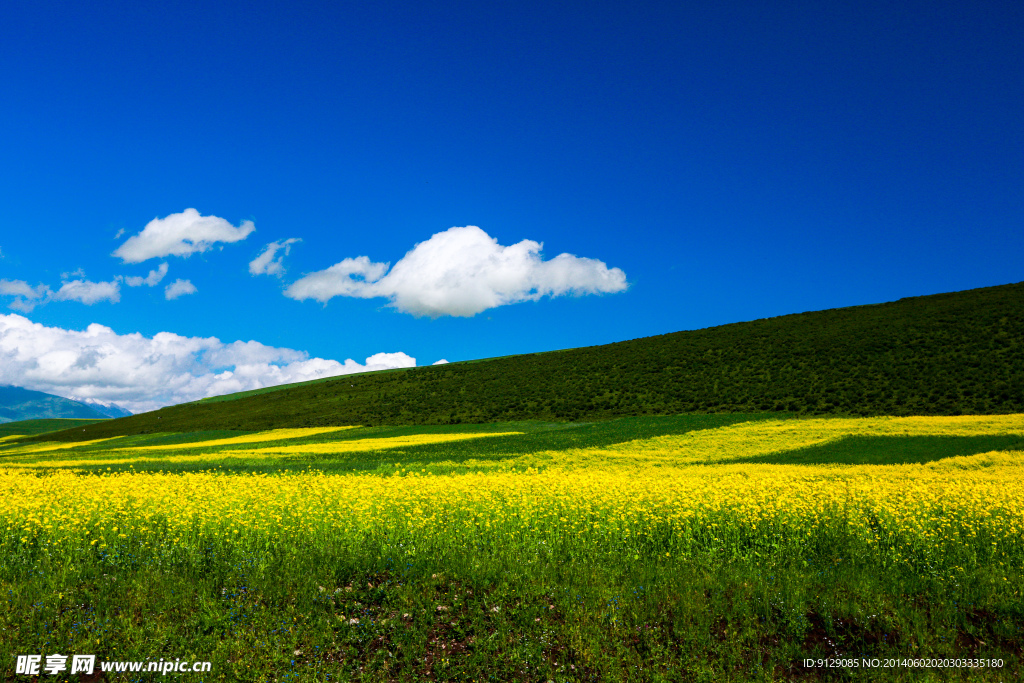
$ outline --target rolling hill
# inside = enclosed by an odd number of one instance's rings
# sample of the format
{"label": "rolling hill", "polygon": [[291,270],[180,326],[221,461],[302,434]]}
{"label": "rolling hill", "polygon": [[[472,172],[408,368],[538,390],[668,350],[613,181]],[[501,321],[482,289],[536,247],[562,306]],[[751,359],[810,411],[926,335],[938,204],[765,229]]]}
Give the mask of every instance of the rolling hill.
{"label": "rolling hill", "polygon": [[5,437],[34,435],[70,429],[76,427],[80,429],[84,426],[107,418],[44,418],[9,422],[0,424],[0,440]]}
{"label": "rolling hill", "polygon": [[818,415],[944,415],[1024,412],[1024,282],[959,292],[909,298],[893,302],[802,313],[583,348],[332,378],[203,400],[46,436],[70,441],[125,434],[211,430],[259,430],[294,426],[482,423],[517,420],[578,421],[637,415],[774,411]]}

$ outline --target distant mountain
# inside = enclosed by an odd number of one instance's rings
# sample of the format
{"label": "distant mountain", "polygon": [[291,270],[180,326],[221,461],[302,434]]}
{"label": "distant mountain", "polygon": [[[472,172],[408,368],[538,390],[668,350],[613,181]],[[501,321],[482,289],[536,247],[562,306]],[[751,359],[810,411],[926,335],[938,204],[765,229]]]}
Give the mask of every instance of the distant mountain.
{"label": "distant mountain", "polygon": [[109,416],[98,409],[81,402],[45,393],[12,386],[0,386],[0,423],[5,423],[24,420],[63,418],[101,419]]}
{"label": "distant mountain", "polygon": [[83,403],[107,417],[114,418],[125,417],[133,415],[134,413],[113,402],[102,402],[96,399],[87,398],[80,401]]}

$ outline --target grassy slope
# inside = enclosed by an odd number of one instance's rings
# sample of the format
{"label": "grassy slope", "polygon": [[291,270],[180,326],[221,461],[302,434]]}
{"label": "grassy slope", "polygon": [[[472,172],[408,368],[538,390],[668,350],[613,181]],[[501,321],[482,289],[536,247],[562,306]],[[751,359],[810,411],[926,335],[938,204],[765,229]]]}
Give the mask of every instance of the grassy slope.
{"label": "grassy slope", "polygon": [[931,414],[988,414],[1024,412],[1024,283],[912,298],[889,303],[804,313],[579,349],[350,376],[301,384],[227,400],[197,402],[99,424],[56,437],[71,441],[124,434],[208,430],[258,430],[292,426],[478,423],[520,420],[590,420],[632,415],[775,411],[808,414],[886,415]]}
{"label": "grassy slope", "polygon": [[[304,472],[311,468],[330,474],[357,473],[390,476],[397,461],[404,467],[434,475],[457,474],[506,466],[545,468],[545,461],[530,457],[538,453],[609,447],[639,439],[683,434],[697,430],[717,429],[746,422],[795,418],[784,414],[764,413],[627,417],[592,423],[545,423],[536,421],[479,425],[431,425],[367,427],[276,441],[268,440],[258,446],[314,444],[400,437],[418,434],[460,434],[508,432],[501,436],[327,454],[234,456],[237,451],[253,448],[255,444],[201,445],[244,433],[220,431],[126,436],[78,447],[71,451],[22,456],[0,444],[0,466],[7,463],[48,468],[51,458],[70,463],[78,470],[105,473],[125,471],[146,472],[200,472],[215,468],[226,474]],[[732,459],[732,463],[823,465],[886,465],[936,462],[941,459],[999,451],[1024,451],[1024,433],[993,433],[973,435],[848,435],[840,439],[812,446],[782,447],[776,453]],[[132,448],[177,445],[175,450],[136,451]],[[185,462],[175,461],[177,456],[202,457]]]}
{"label": "grassy slope", "polygon": [[[57,454],[45,452],[35,456],[16,456],[18,462],[46,464],[52,458],[75,461],[75,467],[84,471],[125,471],[199,472],[214,467],[233,473],[304,471],[311,467],[330,473],[365,473],[390,475],[396,461],[431,474],[465,473],[461,464],[469,461],[494,465],[542,451],[605,447],[634,440],[723,427],[743,422],[779,418],[786,415],[764,413],[630,417],[590,423],[547,423],[535,421],[476,425],[430,425],[366,427],[275,442],[269,440],[258,445],[292,445],[401,437],[417,434],[461,434],[509,432],[501,436],[428,444],[410,445],[331,455],[312,454],[292,457],[259,456],[243,459],[228,456],[236,449],[253,448],[252,444],[201,446],[208,442],[241,435],[245,432],[212,431],[169,434],[131,435],[82,446]],[[124,450],[155,445],[180,445],[180,449],[145,452]],[[0,467],[10,461],[11,453],[0,443]],[[193,462],[173,462],[173,456],[206,456]],[[135,461],[138,455],[152,459],[147,462]],[[15,450],[24,442],[10,445]]]}
{"label": "grassy slope", "polygon": [[0,424],[0,437],[19,435],[36,435],[71,429],[76,427],[81,428],[87,425],[102,421],[107,418],[53,418],[51,419],[41,419],[25,420]]}

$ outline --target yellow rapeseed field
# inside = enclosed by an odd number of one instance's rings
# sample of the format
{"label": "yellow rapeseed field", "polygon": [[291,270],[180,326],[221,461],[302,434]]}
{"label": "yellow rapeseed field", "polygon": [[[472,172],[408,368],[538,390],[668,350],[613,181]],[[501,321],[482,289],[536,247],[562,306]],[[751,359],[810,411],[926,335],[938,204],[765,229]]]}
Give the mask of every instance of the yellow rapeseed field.
{"label": "yellow rapeseed field", "polygon": [[[50,442],[35,443],[24,445],[11,444],[5,447],[0,444],[0,456],[29,455],[48,452],[61,451],[73,451],[74,449],[92,445],[110,440],[109,438],[103,438],[94,440],[74,443]],[[15,438],[24,438],[20,436]]]}
{"label": "yellow rapeseed field", "polygon": [[608,447],[539,452],[521,460],[520,464],[538,465],[551,464],[586,466],[618,464],[649,465],[716,463],[795,450],[836,441],[849,436],[969,436],[1024,435],[1024,415],[974,416],[839,418],[752,421],[715,429],[697,430],[679,435],[662,436],[625,442]]}
{"label": "yellow rapeseed field", "polygon": [[[281,445],[250,449],[218,449],[213,447],[249,443],[257,436],[264,435],[263,442],[303,437],[338,430],[333,428],[327,430],[318,429],[302,430],[298,429],[280,430],[224,439],[177,444],[93,451],[77,451],[75,446],[97,443],[101,440],[76,444],[44,444],[23,449],[0,450],[1,462],[9,467],[58,468],[88,465],[140,464],[145,463],[200,463],[216,460],[272,461],[297,457],[335,455],[395,449],[406,447],[521,434],[521,432],[426,434],[322,442],[297,445]],[[207,451],[199,454],[174,454],[173,451],[193,451],[198,449]],[[42,452],[57,452],[53,455],[41,459],[34,456]],[[167,451],[167,455],[135,455],[139,453],[149,454],[155,451]]]}
{"label": "yellow rapeseed field", "polygon": [[[404,553],[440,546],[468,548],[482,540],[513,555],[525,546],[577,547],[591,553],[687,554],[697,549],[719,548],[724,552],[796,545],[842,543],[891,563],[940,558],[943,572],[954,572],[986,558],[1020,556],[1024,539],[1024,454],[1015,451],[941,460],[922,465],[821,466],[728,463],[731,456],[777,451],[846,434],[972,434],[1019,433],[1021,415],[995,418],[931,418],[763,422],[643,440],[577,454],[567,469],[553,460],[545,471],[506,469],[459,475],[425,475],[396,466],[390,477],[377,474],[330,475],[315,471],[280,476],[217,473],[119,473],[85,476],[61,469],[42,475],[7,468],[0,470],[0,528],[12,540],[78,545],[86,538],[90,544],[189,544],[211,535],[236,544],[265,544],[284,537],[314,544],[355,545],[369,538],[400,542]],[[383,439],[390,443],[434,442],[442,437],[479,438],[481,434],[429,435]],[[321,446],[364,446],[375,438],[294,447],[322,454]],[[656,457],[659,467],[637,467],[631,455],[642,465]],[[710,454],[706,462],[694,465],[701,451]],[[293,454],[280,446],[265,452]],[[580,467],[603,459],[605,466]]]}
{"label": "yellow rapeseed field", "polygon": [[234,453],[257,457],[271,455],[300,455],[313,454],[318,455],[363,452],[467,440],[482,438],[517,435],[522,432],[494,432],[486,433],[422,434],[403,436],[361,439],[300,445],[272,446],[262,448],[233,451]]}
{"label": "yellow rapeseed field", "polygon": [[357,428],[353,426],[332,426],[334,427],[310,428],[284,428],[226,438],[176,444],[168,444],[143,446],[116,450],[120,451],[155,451],[178,450],[242,444],[261,443],[302,438]]}
{"label": "yellow rapeseed field", "polygon": [[[264,546],[284,537],[312,544],[357,545],[372,537],[410,555],[430,548],[471,549],[481,543],[511,559],[542,542],[549,548],[630,557],[689,554],[696,551],[753,552],[834,544],[875,557],[884,563],[929,561],[949,575],[979,563],[1021,557],[1024,546],[1024,452],[996,452],[911,465],[814,466],[729,463],[737,456],[776,452],[849,434],[931,434],[964,435],[1021,433],[1024,415],[974,418],[889,418],[757,422],[564,454],[550,453],[546,470],[502,468],[485,472],[439,476],[407,470],[397,463],[391,475],[369,474],[330,475],[315,471],[278,476],[217,473],[122,473],[83,475],[60,469],[43,474],[0,468],[0,529],[12,540],[61,546],[139,544],[143,547],[189,545],[212,535],[235,544]],[[254,449],[248,453],[342,452],[345,448],[367,447],[368,442],[431,443],[446,438],[481,438],[482,434],[450,434]]]}
{"label": "yellow rapeseed field", "polygon": [[[164,434],[73,444],[0,442],[0,644],[9,662],[20,652],[118,653],[118,659],[155,660],[170,655],[207,660],[224,680],[529,680],[675,680],[703,670],[706,680],[782,680],[805,657],[938,657],[992,662],[991,672],[965,668],[959,680],[1019,680],[1020,577],[1024,555],[1024,415],[943,418],[771,419],[586,448],[553,449],[549,446],[645,429],[711,423],[704,420],[625,421],[570,433],[541,426],[530,433],[440,433],[446,429],[288,430],[171,445]],[[899,676],[879,680],[919,680],[920,670]],[[134,442],[159,448],[117,448]]]}

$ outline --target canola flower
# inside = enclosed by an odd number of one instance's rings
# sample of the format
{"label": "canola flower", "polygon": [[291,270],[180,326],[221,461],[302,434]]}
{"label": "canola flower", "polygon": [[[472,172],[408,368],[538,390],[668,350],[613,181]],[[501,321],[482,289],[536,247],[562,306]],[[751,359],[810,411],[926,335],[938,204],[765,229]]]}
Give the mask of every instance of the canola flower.
{"label": "canola flower", "polygon": [[130,544],[166,549],[212,537],[248,546],[267,547],[285,538],[298,545],[358,546],[370,537],[403,554],[483,546],[511,561],[544,542],[550,550],[594,557],[684,555],[700,552],[766,552],[783,547],[824,552],[838,544],[886,564],[934,562],[948,568],[964,568],[995,560],[1019,562],[1024,548],[1024,452],[973,457],[999,461],[969,470],[963,461],[954,465],[859,466],[837,470],[771,465],[731,465],[663,470],[645,475],[614,469],[571,473],[558,469],[451,476],[427,476],[399,472],[397,476],[327,475],[314,471],[292,476],[234,475],[209,472],[177,475],[120,473],[103,476],[80,476],[64,470],[43,476],[11,471],[0,473],[0,527],[9,553],[19,545],[81,546],[85,539],[107,546]]}
{"label": "canola flower", "polygon": [[[296,428],[278,429],[232,437],[174,444],[165,444],[124,448],[111,448],[105,453],[114,454],[115,458],[103,460],[104,465],[125,460],[119,454],[126,452],[173,451],[282,441],[335,433],[357,428],[357,426],[333,426],[316,428]],[[7,460],[6,464],[15,464],[20,460],[19,456],[31,456],[47,452],[51,467],[67,464],[66,460],[53,460],[54,455],[76,457],[81,456],[91,460],[96,458],[97,453],[84,450],[96,444],[120,438],[114,437],[78,442],[44,442],[21,445],[15,444],[3,444],[4,440],[23,439],[25,435],[15,435],[0,438],[0,456]]]}
{"label": "canola flower", "polygon": [[275,455],[336,454],[361,452],[390,449],[429,444],[443,443],[501,436],[519,435],[523,432],[494,432],[492,433],[470,433],[424,434],[391,437],[358,439],[310,444],[283,446],[271,446],[255,449],[233,451],[233,453],[255,456]]}
{"label": "canola flower", "polygon": [[[12,447],[0,451],[0,455],[5,456],[29,455],[47,452],[60,451],[73,451],[81,447],[90,446],[106,441],[110,440],[110,438],[104,438],[87,441],[69,443],[57,442],[49,442],[35,443],[21,446],[15,445]],[[14,438],[23,438],[24,435],[20,435]]]}
{"label": "canola flower", "polygon": [[157,451],[190,449],[229,445],[261,443],[302,438],[358,428],[358,426],[333,426],[331,427],[309,428],[284,428],[226,438],[176,444],[166,444],[116,449],[118,451]]}
{"label": "canola flower", "polygon": [[519,463],[536,466],[551,464],[590,466],[615,464],[660,465],[727,462],[731,460],[776,454],[829,443],[851,436],[979,436],[1024,435],[1024,414],[986,416],[938,416],[851,418],[824,418],[789,420],[770,420],[746,422],[724,427],[630,441],[603,448],[572,449],[564,451],[543,451],[522,459]]}
{"label": "canola flower", "polygon": [[[1024,451],[993,452],[910,465],[784,465],[729,462],[721,453],[737,456],[858,430],[887,434],[911,431],[962,434],[1018,433],[1021,415],[993,418],[905,418],[791,421],[790,425],[751,423],[598,449],[579,449],[560,461],[552,457],[546,469],[514,469],[507,462],[490,471],[456,475],[428,475],[395,465],[392,474],[329,475],[314,470],[288,475],[201,473],[116,473],[84,476],[59,467],[41,474],[0,467],[0,550],[10,557],[42,547],[68,555],[123,547],[162,555],[186,552],[210,541],[268,552],[284,543],[297,548],[365,548],[368,542],[390,557],[434,556],[491,558],[520,566],[546,559],[604,562],[718,554],[828,557],[841,551],[887,567],[905,566],[946,578],[979,567],[1024,564]],[[645,457],[675,448],[675,461]],[[706,461],[691,464],[699,446],[711,453]],[[712,432],[717,432],[726,446],[715,444]],[[478,438],[482,435],[419,435]],[[768,441],[751,443],[753,433]]]}
{"label": "canola flower", "polygon": [[[268,446],[256,449],[237,449],[213,450],[202,454],[180,455],[172,454],[148,457],[134,454],[140,452],[202,449],[207,446],[244,443],[236,440],[244,437],[180,444],[118,449],[106,451],[76,451],[72,448],[50,449],[43,450],[60,450],[59,457],[50,457],[41,460],[33,456],[40,451],[11,451],[12,456],[1,461],[9,467],[34,467],[57,468],[90,465],[115,465],[165,462],[170,463],[203,463],[214,459],[220,461],[240,460],[253,461],[266,461],[313,456],[336,455],[395,449],[412,446],[443,443],[500,436],[518,435],[522,432],[496,432],[492,433],[468,433],[426,434],[333,441],[295,445]],[[296,434],[289,438],[298,438],[310,434]],[[283,432],[297,432],[301,430],[275,430]]]}

